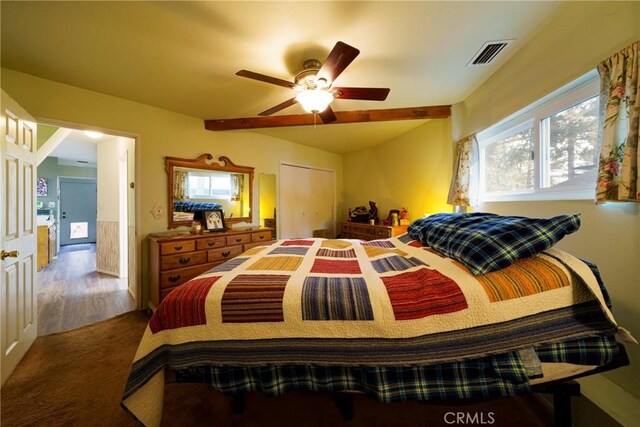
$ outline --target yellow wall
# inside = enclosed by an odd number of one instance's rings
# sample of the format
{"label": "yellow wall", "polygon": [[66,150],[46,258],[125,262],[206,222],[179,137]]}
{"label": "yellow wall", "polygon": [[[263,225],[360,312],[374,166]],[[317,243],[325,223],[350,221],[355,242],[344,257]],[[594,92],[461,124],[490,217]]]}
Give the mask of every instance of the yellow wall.
{"label": "yellow wall", "polygon": [[258,176],[260,196],[260,224],[264,226],[264,218],[274,218],[274,208],[276,208],[276,174],[265,174],[263,173]]}
{"label": "yellow wall", "polygon": [[[521,108],[591,70],[601,61],[640,38],[640,2],[569,2],[557,17],[549,22],[535,37],[473,93],[454,108],[454,138],[482,130]],[[560,242],[559,247],[578,256],[595,262],[599,267],[612,298],[614,314],[621,325],[630,330],[636,337],[640,337],[640,217],[638,205],[629,203],[596,205],[591,201],[558,201],[554,202],[527,202],[487,203],[480,206],[478,210],[507,214],[545,217],[563,213],[581,212],[582,225],[579,231]],[[635,424],[640,416],[640,345],[626,345],[632,365],[582,382],[584,394],[621,422]]]}
{"label": "yellow wall", "polygon": [[[143,283],[143,306],[148,301],[147,246],[143,239],[149,233],[167,230],[167,179],[164,167],[164,156],[193,158],[204,153],[210,153],[216,158],[224,154],[237,164],[255,167],[255,173],[269,173],[278,174],[279,161],[288,161],[336,171],[337,195],[342,193],[342,156],[278,139],[244,131],[222,132],[206,131],[201,119],[42,79],[12,70],[1,69],[2,88],[13,98],[40,121],[91,126],[111,134],[124,134],[137,138],[136,145],[137,168],[136,191],[141,203],[138,213],[137,232],[142,263]],[[257,225],[259,220],[257,190],[255,190],[253,222]],[[150,212],[157,203],[163,209],[163,215],[155,220]],[[342,208],[342,200],[338,197],[338,206]]]}
{"label": "yellow wall", "polygon": [[447,119],[429,121],[403,135],[376,147],[344,155],[344,191],[343,196],[345,209],[338,211],[339,220],[345,220],[348,215],[348,208],[363,205],[368,207],[368,200],[377,202],[381,219],[386,218],[390,209],[408,208],[410,219],[421,217],[426,213],[451,212],[452,208],[446,202],[451,176],[452,162],[451,121]]}

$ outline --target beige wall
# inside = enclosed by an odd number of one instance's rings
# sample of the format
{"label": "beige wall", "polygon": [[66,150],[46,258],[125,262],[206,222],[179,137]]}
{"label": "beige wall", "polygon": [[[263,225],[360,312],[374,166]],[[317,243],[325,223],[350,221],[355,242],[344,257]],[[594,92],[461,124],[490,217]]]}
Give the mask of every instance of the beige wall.
{"label": "beige wall", "polygon": [[[454,108],[454,138],[482,130],[557,88],[595,68],[597,63],[640,38],[640,2],[569,2],[557,17],[490,78],[465,100]],[[479,210],[507,214],[545,217],[563,213],[581,212],[582,225],[579,231],[560,242],[559,247],[598,264],[613,301],[613,311],[620,324],[640,338],[640,217],[638,205],[629,203],[596,205],[591,201],[559,201],[555,202],[528,202],[488,203],[480,206]],[[637,423],[640,405],[640,345],[626,345],[632,365],[583,382],[583,393],[624,424],[632,420]]]}
{"label": "beige wall", "polygon": [[[274,138],[243,131],[227,132],[211,132],[204,129],[204,120],[46,80],[2,68],[1,80],[2,88],[13,98],[40,121],[54,123],[59,122],[76,125],[85,125],[104,130],[111,134],[123,134],[137,138],[136,145],[137,169],[136,190],[141,202],[138,212],[137,231],[139,239],[143,239],[149,233],[167,230],[167,180],[164,168],[164,156],[192,158],[204,153],[210,153],[215,157],[226,155],[235,163],[255,167],[256,175],[262,172],[277,174],[280,161],[288,161],[336,171],[337,193],[342,193],[342,156]],[[148,296],[146,243],[142,241],[141,253],[143,280],[143,304],[145,307]],[[257,191],[254,191],[254,224],[259,223]],[[150,212],[156,204],[162,208],[163,214],[156,220]],[[338,206],[342,207],[342,200],[338,197]]]}
{"label": "beige wall", "polygon": [[381,218],[386,218],[390,209],[408,208],[410,219],[421,217],[426,213],[451,212],[452,208],[446,202],[451,176],[452,163],[451,122],[448,118],[429,121],[401,136],[376,147],[344,155],[344,193],[345,209],[338,211],[338,220],[345,220],[348,215],[348,208],[363,205],[368,206],[368,200],[376,201]]}

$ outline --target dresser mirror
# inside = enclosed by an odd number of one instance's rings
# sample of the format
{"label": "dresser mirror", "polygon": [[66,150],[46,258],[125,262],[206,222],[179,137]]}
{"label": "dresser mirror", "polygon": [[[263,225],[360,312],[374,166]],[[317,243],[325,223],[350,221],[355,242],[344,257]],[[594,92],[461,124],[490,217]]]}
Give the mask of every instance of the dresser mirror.
{"label": "dresser mirror", "polygon": [[175,228],[181,226],[191,226],[196,211],[210,211],[216,209],[222,209],[224,213],[224,224],[229,225],[236,222],[252,222],[252,213],[254,168],[236,165],[228,157],[220,156],[217,163],[210,154],[204,154],[194,159],[187,159],[171,157],[165,157],[165,164],[168,177],[168,228]]}

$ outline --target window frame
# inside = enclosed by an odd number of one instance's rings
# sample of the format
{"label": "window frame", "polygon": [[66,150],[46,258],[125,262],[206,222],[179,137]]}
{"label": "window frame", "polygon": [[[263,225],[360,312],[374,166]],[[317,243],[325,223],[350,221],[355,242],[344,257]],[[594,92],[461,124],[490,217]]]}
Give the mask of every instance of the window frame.
{"label": "window frame", "polygon": [[[543,165],[542,161],[547,154],[541,139],[543,120],[551,116],[599,95],[600,89],[600,84],[597,71],[594,70],[551,93],[477,134],[479,154],[479,202],[488,202],[540,200],[574,200],[593,199],[597,180],[597,158],[595,171],[586,173],[593,174],[593,184],[589,186],[583,185],[568,185],[549,187],[542,187],[544,177],[542,172],[549,167]],[[533,190],[495,193],[486,193],[485,188],[484,175],[485,167],[485,151],[486,147],[505,138],[529,127],[533,126],[534,158],[534,183]]]}

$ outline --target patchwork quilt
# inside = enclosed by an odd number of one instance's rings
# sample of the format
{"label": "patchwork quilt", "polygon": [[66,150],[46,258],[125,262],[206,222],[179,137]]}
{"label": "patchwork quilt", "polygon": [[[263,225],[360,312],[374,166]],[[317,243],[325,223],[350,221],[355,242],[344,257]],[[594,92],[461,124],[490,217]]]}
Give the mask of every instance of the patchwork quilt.
{"label": "patchwork quilt", "polygon": [[475,359],[567,340],[616,334],[618,329],[593,272],[585,263],[562,251],[550,249],[532,257],[520,259],[507,268],[475,277],[465,266],[426,247],[406,234],[395,238],[372,241],[317,239],[280,240],[270,246],[256,247],[178,287],[160,305],[150,321],[137,351],[123,396],[122,406],[145,425],[158,425],[161,418],[165,367],[177,370],[206,367],[242,367],[249,368],[287,366],[384,368],[389,367],[423,367]]}

